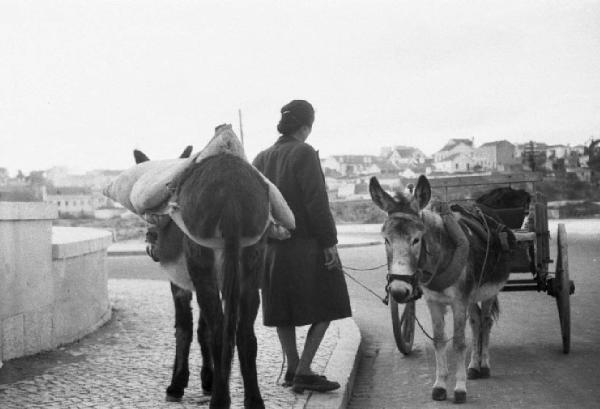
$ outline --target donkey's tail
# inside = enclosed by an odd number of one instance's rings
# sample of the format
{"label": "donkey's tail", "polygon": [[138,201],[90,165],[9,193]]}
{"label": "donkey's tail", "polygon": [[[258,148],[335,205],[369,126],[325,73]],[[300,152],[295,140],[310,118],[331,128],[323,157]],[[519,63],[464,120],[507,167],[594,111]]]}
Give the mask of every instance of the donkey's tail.
{"label": "donkey's tail", "polygon": [[223,277],[222,298],[224,306],[224,317],[222,338],[221,367],[224,374],[229,374],[231,369],[231,360],[235,346],[239,305],[240,283],[239,285],[240,265],[240,245],[241,235],[239,218],[241,214],[234,208],[238,206],[233,202],[228,202],[225,207],[221,221],[221,227],[224,237]]}

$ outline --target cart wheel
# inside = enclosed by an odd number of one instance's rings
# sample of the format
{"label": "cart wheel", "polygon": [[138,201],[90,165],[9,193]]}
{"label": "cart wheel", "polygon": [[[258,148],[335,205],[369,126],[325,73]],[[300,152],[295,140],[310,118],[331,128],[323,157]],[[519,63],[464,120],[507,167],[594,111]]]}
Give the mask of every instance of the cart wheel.
{"label": "cart wheel", "polygon": [[561,329],[563,347],[563,351],[566,355],[570,350],[570,301],[571,283],[569,279],[568,262],[568,251],[567,236],[565,227],[562,223],[558,225],[557,246],[557,257],[556,270],[554,284],[554,293],[556,297]]}
{"label": "cart wheel", "polygon": [[390,295],[389,300],[394,336],[399,351],[406,355],[410,353],[413,345],[415,328],[415,299],[405,304],[400,316],[399,305]]}

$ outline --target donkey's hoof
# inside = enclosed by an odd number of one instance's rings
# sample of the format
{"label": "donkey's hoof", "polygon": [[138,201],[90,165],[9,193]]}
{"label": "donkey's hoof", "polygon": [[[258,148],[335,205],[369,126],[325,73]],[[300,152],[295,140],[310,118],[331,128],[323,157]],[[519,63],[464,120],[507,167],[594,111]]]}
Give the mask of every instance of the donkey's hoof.
{"label": "donkey's hoof", "polygon": [[265,407],[264,402],[262,398],[254,398],[252,399],[244,399],[244,409],[265,409]]}
{"label": "donkey's hoof", "polygon": [[454,403],[460,404],[466,402],[467,394],[466,396],[466,391],[461,390],[457,390],[455,391],[454,392]]}
{"label": "donkey's hoof", "polygon": [[480,378],[489,378],[491,374],[490,372],[490,368],[488,367],[481,367],[480,371]]}
{"label": "donkey's hoof", "polygon": [[447,399],[447,394],[446,389],[439,387],[435,387],[432,391],[432,399],[438,401],[442,401]]}
{"label": "donkey's hoof", "polygon": [[212,391],[213,378],[213,374],[211,369],[209,367],[203,366],[200,373],[201,377],[201,382],[202,390],[204,395],[210,395]]}
{"label": "donkey's hoof", "polygon": [[166,391],[166,401],[169,402],[181,402],[182,398],[184,394],[184,390],[182,389],[176,388],[172,386],[169,386]]}
{"label": "donkey's hoof", "polygon": [[211,401],[209,405],[209,409],[229,409],[231,405],[231,404],[230,400],[216,401],[213,400],[215,399],[211,399]]}
{"label": "donkey's hoof", "polygon": [[167,393],[166,396],[165,400],[168,402],[181,402],[182,400],[182,396],[177,396],[171,395]]}
{"label": "donkey's hoof", "polygon": [[481,373],[478,369],[474,368],[468,368],[467,374],[467,378],[471,380],[481,378]]}

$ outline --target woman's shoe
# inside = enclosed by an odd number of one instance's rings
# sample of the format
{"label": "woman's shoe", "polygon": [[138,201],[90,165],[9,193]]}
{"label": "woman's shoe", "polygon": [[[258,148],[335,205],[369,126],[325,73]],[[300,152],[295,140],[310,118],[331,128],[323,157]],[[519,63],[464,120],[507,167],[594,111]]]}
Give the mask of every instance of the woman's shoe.
{"label": "woman's shoe", "polygon": [[330,381],[324,376],[313,374],[308,375],[295,375],[292,387],[293,392],[298,393],[303,393],[305,389],[318,392],[326,392],[334,390],[340,388],[340,384],[334,381]]}

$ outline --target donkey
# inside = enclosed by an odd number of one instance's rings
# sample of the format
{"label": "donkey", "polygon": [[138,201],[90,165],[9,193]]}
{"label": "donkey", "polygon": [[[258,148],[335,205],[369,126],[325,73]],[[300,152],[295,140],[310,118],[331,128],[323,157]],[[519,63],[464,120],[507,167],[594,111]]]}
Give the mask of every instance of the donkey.
{"label": "donkey", "polygon": [[[461,228],[456,224],[464,215],[456,212],[442,215],[426,208],[431,198],[431,187],[426,177],[421,175],[411,196],[398,192],[394,198],[384,191],[375,177],[371,178],[369,187],[372,201],[388,215],[382,227],[387,256],[390,293],[399,303],[405,303],[417,297],[422,292],[426,300],[432,320],[436,363],[436,375],[432,393],[433,400],[446,400],[448,369],[446,352],[445,317],[447,306],[451,307],[454,322],[453,345],[457,358],[454,398],[456,403],[466,402],[466,379],[490,377],[490,368],[488,346],[491,327],[499,312],[497,295],[509,277],[508,253],[499,248],[497,241],[489,244],[482,243],[480,237],[466,227]],[[467,316],[469,316],[473,335],[473,346],[467,376],[465,332]],[[450,217],[454,224],[445,222],[445,217]],[[469,239],[461,243],[460,236]],[[461,252],[463,256],[458,258],[454,255]],[[455,226],[454,232],[447,226]]]}
{"label": "donkey", "polygon": [[[269,225],[269,189],[261,175],[244,159],[229,153],[219,153],[189,166],[178,179],[174,189],[177,205],[176,211],[163,219],[158,226],[158,243],[156,257],[164,268],[171,269],[171,289],[175,306],[176,354],[171,383],[167,389],[167,401],[181,401],[189,377],[188,358],[193,332],[193,321],[190,305],[194,289],[201,312],[198,327],[198,338],[203,359],[201,374],[203,392],[211,394],[210,408],[230,408],[229,379],[234,348],[237,343],[238,353],[245,391],[244,406],[248,408],[265,408],[257,380],[256,364],[257,344],[254,327],[259,305],[259,274],[263,270],[266,245],[266,232]],[[136,153],[136,160],[147,160],[144,154]]]}
{"label": "donkey", "polygon": [[[165,270],[170,270],[171,281],[170,285],[175,314],[175,327],[176,351],[171,381],[166,391],[166,401],[177,402],[181,401],[189,379],[189,353],[193,335],[193,318],[191,304],[193,296],[193,285],[189,280],[183,254],[183,233],[167,215],[160,218],[159,223],[148,228],[146,236],[148,254],[154,261],[159,262]],[[198,318],[197,336],[202,356],[201,380],[202,390],[205,395],[210,395],[212,389],[213,365],[207,337],[206,322],[203,318],[202,310]],[[151,159],[141,151],[136,149],[132,152],[136,164],[143,163]],[[187,146],[179,157],[188,158],[193,150],[192,146]],[[173,280],[173,276],[183,276],[183,279],[177,279]]]}

